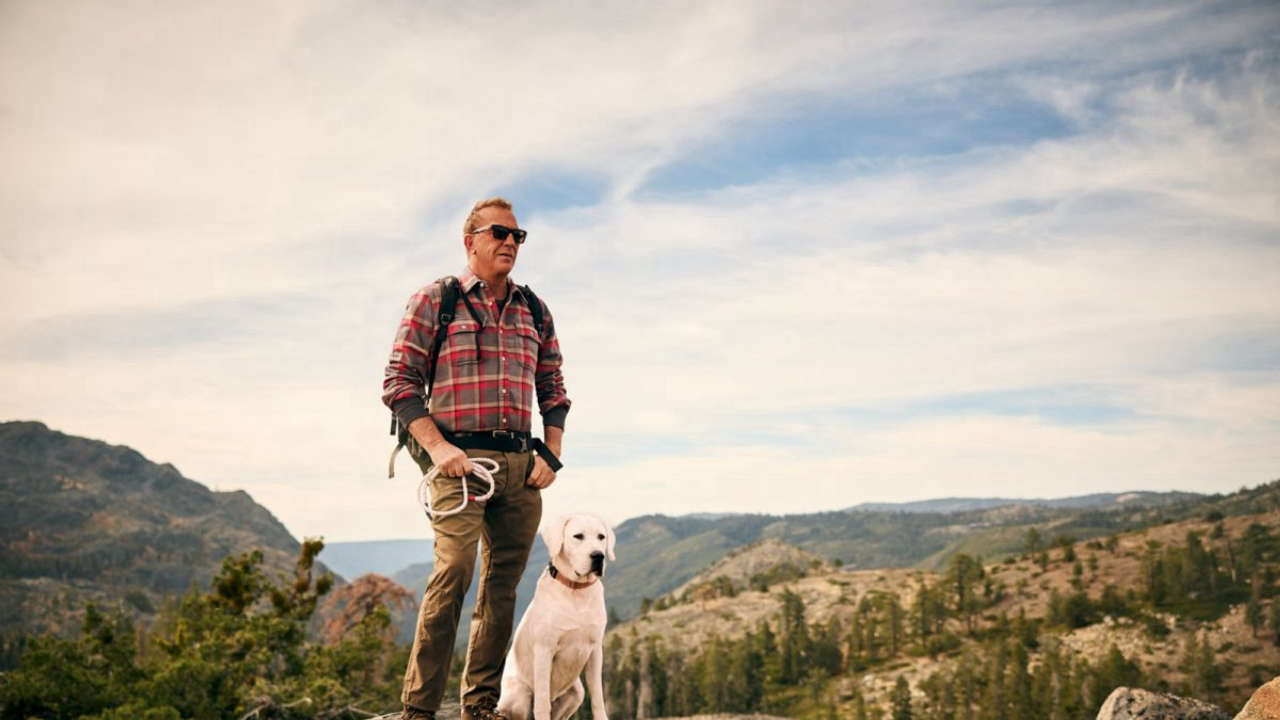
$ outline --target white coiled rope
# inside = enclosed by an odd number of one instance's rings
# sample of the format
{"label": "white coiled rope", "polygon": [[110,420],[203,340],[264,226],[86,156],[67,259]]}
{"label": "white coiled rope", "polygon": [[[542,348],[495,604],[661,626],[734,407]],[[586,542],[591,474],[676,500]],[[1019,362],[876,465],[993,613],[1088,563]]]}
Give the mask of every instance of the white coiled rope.
{"label": "white coiled rope", "polygon": [[495,488],[493,473],[498,471],[499,466],[497,462],[488,458],[469,458],[472,468],[471,474],[488,485],[488,491],[481,495],[471,496],[467,475],[458,478],[461,484],[462,500],[457,507],[446,510],[433,510],[431,502],[430,481],[439,475],[439,466],[433,466],[423,477],[418,488],[418,499],[428,517],[433,520],[460,513],[472,501],[484,501],[493,496]]}

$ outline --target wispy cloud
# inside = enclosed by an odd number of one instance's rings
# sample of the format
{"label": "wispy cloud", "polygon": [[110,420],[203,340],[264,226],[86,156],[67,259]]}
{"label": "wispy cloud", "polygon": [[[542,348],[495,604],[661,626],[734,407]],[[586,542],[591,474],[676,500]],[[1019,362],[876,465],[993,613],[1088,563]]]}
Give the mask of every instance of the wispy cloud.
{"label": "wispy cloud", "polygon": [[1280,56],[1273,49],[1280,13],[1266,4],[901,5],[663,4],[628,10],[546,4],[504,9],[345,4],[107,6],[8,2],[0,10],[0,219],[0,363],[5,379],[0,416],[42,419],[65,430],[130,444],[210,485],[247,488],[298,532],[353,538],[420,533],[409,482],[379,479],[389,447],[377,395],[383,361],[405,298],[424,281],[459,269],[461,214],[473,199],[498,190],[511,196],[532,234],[518,271],[552,306],[569,362],[569,463],[546,508],[587,508],[617,519],[644,511],[805,510],[942,494],[1060,494],[1120,486],[1221,490],[1274,477],[1280,464],[1280,242]]}

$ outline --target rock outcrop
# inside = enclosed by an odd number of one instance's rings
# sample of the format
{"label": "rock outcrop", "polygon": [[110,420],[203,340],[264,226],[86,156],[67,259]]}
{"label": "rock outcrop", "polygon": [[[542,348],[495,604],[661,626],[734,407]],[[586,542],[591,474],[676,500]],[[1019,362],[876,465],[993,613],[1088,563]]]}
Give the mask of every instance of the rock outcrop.
{"label": "rock outcrop", "polygon": [[1234,720],[1280,720],[1280,676],[1261,686],[1252,696]]}
{"label": "rock outcrop", "polygon": [[1097,720],[1231,720],[1230,714],[1215,706],[1201,701],[1165,693],[1156,693],[1136,688],[1119,687],[1111,693],[1103,704],[1097,716]]}

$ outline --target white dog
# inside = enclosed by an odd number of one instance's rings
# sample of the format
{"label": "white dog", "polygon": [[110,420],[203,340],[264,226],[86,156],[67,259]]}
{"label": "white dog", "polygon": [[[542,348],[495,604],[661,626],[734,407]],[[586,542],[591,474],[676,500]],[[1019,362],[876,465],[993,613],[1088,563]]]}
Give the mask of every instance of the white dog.
{"label": "white dog", "polygon": [[565,720],[579,708],[585,695],[581,676],[585,667],[593,719],[607,720],[602,683],[602,641],[607,621],[602,583],[606,559],[613,561],[614,532],[601,520],[588,514],[559,517],[540,530],[550,556],[549,568],[539,577],[533,598],[515,632],[513,643],[506,660],[497,710],[512,720],[529,720],[531,707],[534,720]]}

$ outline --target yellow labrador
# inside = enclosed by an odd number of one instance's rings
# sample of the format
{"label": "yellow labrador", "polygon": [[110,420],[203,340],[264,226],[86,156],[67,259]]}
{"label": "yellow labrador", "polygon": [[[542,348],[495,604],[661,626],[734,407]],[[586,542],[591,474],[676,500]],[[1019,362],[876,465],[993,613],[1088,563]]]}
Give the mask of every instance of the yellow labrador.
{"label": "yellow labrador", "polygon": [[602,683],[602,641],[607,619],[601,578],[605,569],[605,559],[614,560],[614,533],[606,523],[592,515],[561,516],[540,530],[551,560],[548,569],[540,576],[532,600],[514,634],[514,641],[506,659],[497,710],[512,720],[529,720],[531,708],[533,720],[565,720],[581,706],[585,694],[581,676],[585,668],[593,719],[607,720]]}

